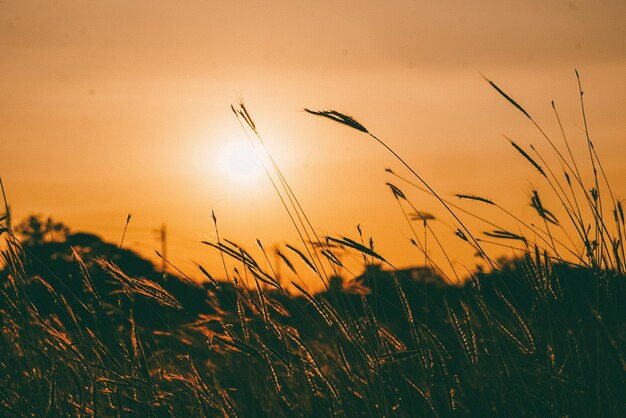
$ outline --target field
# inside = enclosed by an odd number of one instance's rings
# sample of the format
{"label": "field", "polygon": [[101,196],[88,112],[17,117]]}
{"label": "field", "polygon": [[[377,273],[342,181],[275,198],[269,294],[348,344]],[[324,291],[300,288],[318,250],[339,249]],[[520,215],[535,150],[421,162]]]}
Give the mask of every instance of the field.
{"label": "field", "polygon": [[[548,166],[542,155],[511,140],[512,150],[538,172],[560,207],[548,209],[536,190],[528,197],[536,213],[535,222],[510,215],[520,228],[511,231],[492,224],[484,234],[466,227],[463,219],[473,213],[460,204],[498,206],[496,202],[477,195],[457,195],[454,201],[441,195],[387,143],[373,134],[360,121],[334,110],[307,110],[310,114],[356,130],[394,155],[409,174],[388,187],[415,226],[414,246],[424,254],[424,267],[413,270],[395,269],[359,229],[354,237],[319,237],[280,168],[269,155],[273,184],[302,240],[278,256],[296,277],[305,269],[323,283],[323,292],[311,293],[304,279],[285,283],[274,270],[261,268],[272,254],[259,240],[255,253],[219,236],[218,219],[213,216],[217,241],[204,243],[222,254],[225,269],[216,273],[198,265],[207,280],[201,285],[179,273],[163,276],[132,253],[84,234],[71,234],[61,225],[36,221],[13,227],[7,202],[1,230],[4,239],[0,292],[0,409],[2,416],[284,416],[463,417],[514,416],[579,417],[626,416],[626,316],[625,223],[622,202],[614,196],[588,132],[585,139],[589,154],[583,165],[573,158],[566,133],[558,140],[548,137],[526,109],[488,79],[489,86],[534,126],[554,152],[558,165]],[[403,188],[415,188],[436,198],[457,229],[455,235],[482,258],[486,267],[455,278],[446,267],[447,259],[432,260],[426,247],[441,243],[428,225],[433,216],[416,210]],[[342,263],[336,252],[338,248],[361,255],[363,274],[343,278],[337,274]],[[248,109],[242,104],[232,109],[257,147],[264,147]],[[519,249],[515,259],[492,258],[484,248],[486,239]],[[580,93],[583,124],[586,128],[582,87]]]}

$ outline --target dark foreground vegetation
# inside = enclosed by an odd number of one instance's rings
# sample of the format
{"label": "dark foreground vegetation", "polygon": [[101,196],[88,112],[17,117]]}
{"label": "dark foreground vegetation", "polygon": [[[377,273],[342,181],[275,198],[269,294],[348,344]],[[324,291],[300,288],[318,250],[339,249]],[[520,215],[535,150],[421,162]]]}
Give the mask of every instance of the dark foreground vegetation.
{"label": "dark foreground vegetation", "polygon": [[[172,275],[165,278],[143,259],[89,234],[69,234],[56,240],[21,245],[11,240],[4,254],[0,303],[2,333],[0,348],[0,409],[5,416],[139,415],[144,416],[331,416],[620,416],[624,411],[624,344],[626,340],[625,277],[614,273],[553,263],[540,254],[529,254],[523,259],[506,261],[496,273],[480,275],[460,286],[449,286],[427,270],[388,272],[375,265],[350,285],[335,277],[326,292],[294,296],[267,285],[251,288],[233,283],[208,282],[201,286]],[[126,276],[124,269],[144,276]],[[122,267],[100,258],[106,255]]]}
{"label": "dark foreground vegetation", "polygon": [[[581,417],[626,415],[626,277],[624,271],[624,216],[620,201],[609,191],[603,201],[601,168],[587,135],[594,170],[593,185],[586,187],[574,161],[559,154],[567,182],[562,187],[555,175],[514,142],[513,147],[537,169],[556,194],[574,233],[569,258],[560,256],[566,249],[549,227],[557,230],[563,221],[545,208],[536,192],[530,201],[544,227],[520,222],[519,234],[498,228],[484,234],[492,239],[515,243],[521,248],[519,258],[494,260],[483,250],[484,242],[473,235],[453,212],[457,236],[487,261],[488,269],[471,274],[464,282],[452,286],[429,259],[425,268],[397,271],[364,238],[318,238],[277,167],[279,190],[303,237],[304,250],[292,249],[301,264],[317,273],[327,290],[312,295],[302,282],[294,281],[287,287],[273,271],[265,271],[249,252],[225,239],[209,244],[238,266],[226,271],[227,281],[217,281],[200,265],[208,280],[202,286],[180,275],[162,275],[138,256],[89,234],[73,234],[61,225],[32,218],[14,231],[5,216],[1,231],[5,239],[0,280],[0,410],[3,416],[275,416],[471,417],[510,416]],[[344,280],[331,272],[342,263],[333,252],[338,245],[363,255],[365,272],[359,277]],[[309,111],[363,132],[393,151],[352,118],[334,111]],[[447,211],[453,205],[438,195],[407,165],[420,189],[438,198]],[[244,106],[234,111],[259,139],[256,128]],[[411,205],[406,193],[390,184],[394,197],[403,205]],[[523,108],[492,84],[510,103],[535,123]],[[493,201],[472,195],[457,196],[495,206]],[[413,216],[427,228],[427,216],[416,211]],[[284,261],[296,272],[295,264],[283,254]],[[424,249],[416,234],[414,244]]]}

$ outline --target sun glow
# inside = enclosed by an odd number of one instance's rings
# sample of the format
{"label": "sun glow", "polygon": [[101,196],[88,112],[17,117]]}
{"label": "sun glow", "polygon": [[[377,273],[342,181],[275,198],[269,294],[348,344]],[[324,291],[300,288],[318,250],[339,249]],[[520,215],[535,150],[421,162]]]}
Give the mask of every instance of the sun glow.
{"label": "sun glow", "polygon": [[217,166],[221,173],[231,181],[236,183],[245,184],[255,183],[261,178],[264,170],[260,153],[252,147],[254,146],[248,142],[239,140],[237,141],[229,142],[224,145],[218,153],[217,160]]}

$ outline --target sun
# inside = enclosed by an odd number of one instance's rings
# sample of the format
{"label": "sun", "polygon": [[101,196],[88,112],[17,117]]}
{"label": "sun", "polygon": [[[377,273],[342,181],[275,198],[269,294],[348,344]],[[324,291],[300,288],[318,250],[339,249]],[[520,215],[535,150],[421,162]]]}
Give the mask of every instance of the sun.
{"label": "sun", "polygon": [[226,178],[232,182],[240,184],[248,184],[257,182],[262,177],[264,170],[260,153],[254,149],[252,143],[242,140],[236,140],[225,144],[219,151],[217,155],[217,166],[220,171]]}

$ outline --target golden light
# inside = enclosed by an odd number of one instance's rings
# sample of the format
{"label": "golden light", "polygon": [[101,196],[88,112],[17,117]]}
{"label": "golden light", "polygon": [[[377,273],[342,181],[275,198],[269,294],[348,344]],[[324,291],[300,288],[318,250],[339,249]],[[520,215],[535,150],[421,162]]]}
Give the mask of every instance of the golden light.
{"label": "golden light", "polygon": [[219,170],[229,181],[240,184],[249,184],[257,182],[262,176],[264,171],[260,153],[255,149],[251,143],[243,140],[237,140],[224,144],[217,154],[217,166]]}

